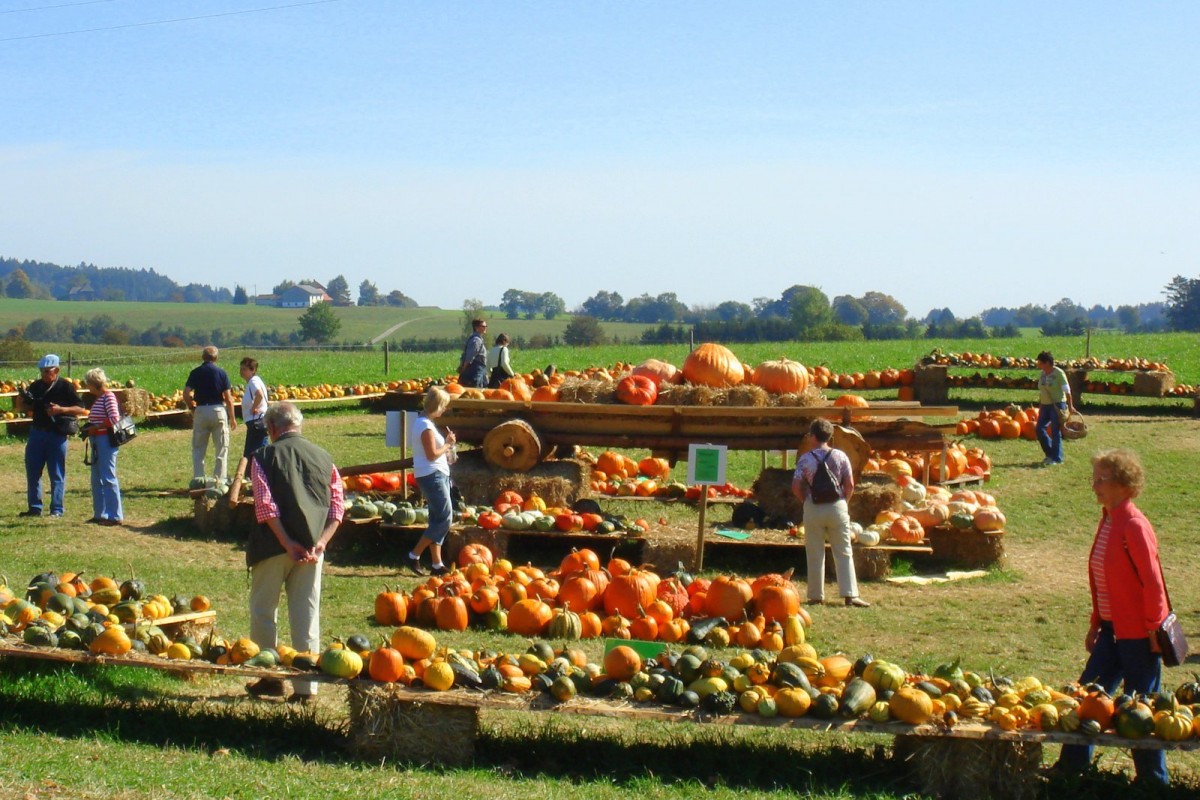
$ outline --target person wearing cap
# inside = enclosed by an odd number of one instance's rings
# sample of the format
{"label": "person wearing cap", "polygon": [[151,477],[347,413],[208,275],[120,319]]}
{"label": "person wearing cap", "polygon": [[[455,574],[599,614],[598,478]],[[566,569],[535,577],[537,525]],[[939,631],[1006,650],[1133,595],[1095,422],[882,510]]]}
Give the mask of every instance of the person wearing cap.
{"label": "person wearing cap", "polygon": [[67,441],[72,423],[77,424],[77,418],[88,413],[83,406],[73,384],[60,378],[60,358],[49,353],[38,362],[41,378],[21,390],[21,397],[32,411],[32,424],[25,451],[25,462],[27,482],[27,510],[19,514],[23,517],[40,517],[44,509],[42,478],[43,470],[49,474],[51,493],[49,515],[54,518],[62,518],[64,511]]}
{"label": "person wearing cap", "polygon": [[216,365],[219,350],[214,346],[206,346],[202,352],[202,364],[190,372],[183,393],[184,403],[193,411],[193,432],[192,443],[193,479],[203,479],[205,475],[205,459],[209,438],[213,441],[215,457],[213,476],[223,485],[227,479],[227,467],[230,433],[236,426],[232,396],[232,387],[227,373]]}

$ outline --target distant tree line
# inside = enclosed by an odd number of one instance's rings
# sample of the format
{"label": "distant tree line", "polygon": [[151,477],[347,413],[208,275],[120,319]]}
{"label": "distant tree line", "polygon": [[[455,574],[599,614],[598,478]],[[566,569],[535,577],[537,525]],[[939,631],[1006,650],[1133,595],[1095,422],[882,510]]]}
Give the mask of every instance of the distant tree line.
{"label": "distant tree line", "polygon": [[16,298],[74,300],[107,300],[152,302],[227,303],[232,301],[233,295],[228,289],[211,287],[205,284],[191,283],[182,286],[151,269],[102,268],[84,262],[74,267],[64,267],[49,263],[0,257],[0,295]]}

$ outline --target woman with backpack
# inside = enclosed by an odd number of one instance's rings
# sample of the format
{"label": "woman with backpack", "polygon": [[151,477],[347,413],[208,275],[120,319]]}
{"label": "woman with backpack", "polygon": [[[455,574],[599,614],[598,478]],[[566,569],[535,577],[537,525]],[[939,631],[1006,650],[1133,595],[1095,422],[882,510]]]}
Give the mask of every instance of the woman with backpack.
{"label": "woman with backpack", "polygon": [[839,590],[847,607],[869,607],[869,603],[859,597],[852,552],[848,502],[854,490],[854,478],[849,458],[844,452],[832,447],[833,426],[827,419],[813,420],[805,439],[805,444],[809,449],[798,458],[792,482],[792,491],[803,503],[807,566],[808,604],[824,603],[825,545],[829,542],[834,560]]}

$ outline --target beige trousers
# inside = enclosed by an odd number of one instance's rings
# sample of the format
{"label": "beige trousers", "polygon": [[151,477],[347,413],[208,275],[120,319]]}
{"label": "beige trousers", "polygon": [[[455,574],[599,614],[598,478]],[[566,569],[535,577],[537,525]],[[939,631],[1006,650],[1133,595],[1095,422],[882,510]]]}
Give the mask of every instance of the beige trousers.
{"label": "beige trousers", "polygon": [[[322,561],[315,564],[301,564],[294,562],[286,552],[256,563],[251,571],[250,614],[250,638],[262,648],[274,648],[278,643],[277,618],[281,592],[286,588],[289,625],[293,647],[300,652],[320,653],[320,602]],[[293,690],[301,694],[316,694],[317,682],[305,680],[292,680]]]}
{"label": "beige trousers", "polygon": [[192,442],[193,478],[205,478],[205,457],[209,439],[213,441],[215,458],[213,476],[220,479],[227,479],[227,464],[230,435],[229,425],[224,404],[214,406],[197,406],[193,411],[193,433]]}
{"label": "beige trousers", "polygon": [[803,506],[807,565],[807,599],[814,601],[824,600],[825,554],[825,543],[829,543],[835,566],[839,592],[842,597],[857,597],[858,593],[851,543],[850,524],[847,501],[843,500],[827,504],[814,504],[810,499],[806,499]]}

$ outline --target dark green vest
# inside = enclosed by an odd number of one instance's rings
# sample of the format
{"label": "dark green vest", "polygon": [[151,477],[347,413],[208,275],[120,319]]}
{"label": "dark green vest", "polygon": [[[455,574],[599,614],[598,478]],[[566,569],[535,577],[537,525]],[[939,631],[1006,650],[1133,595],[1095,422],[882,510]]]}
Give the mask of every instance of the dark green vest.
{"label": "dark green vest", "polygon": [[[254,454],[262,470],[280,515],[280,522],[289,536],[307,548],[313,547],[319,539],[328,519],[331,501],[330,481],[333,465],[332,457],[322,449],[304,438],[296,431],[283,435]],[[246,560],[249,568],[259,562],[285,552],[267,526],[262,524],[252,531],[247,544]]]}

